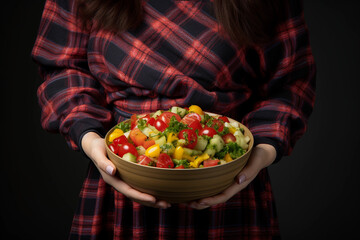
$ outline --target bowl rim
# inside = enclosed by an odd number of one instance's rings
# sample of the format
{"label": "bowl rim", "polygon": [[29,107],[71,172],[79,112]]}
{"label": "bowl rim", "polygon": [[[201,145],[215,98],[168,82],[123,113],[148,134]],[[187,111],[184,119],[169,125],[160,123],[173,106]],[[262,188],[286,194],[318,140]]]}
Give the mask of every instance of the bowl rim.
{"label": "bowl rim", "polygon": [[[105,143],[106,151],[109,153],[113,154],[116,158],[134,165],[137,166],[144,167],[150,169],[156,169],[160,171],[203,171],[207,169],[213,169],[219,167],[229,166],[234,165],[236,161],[241,159],[244,156],[250,153],[251,153],[252,149],[254,145],[254,138],[252,132],[244,125],[240,122],[231,118],[227,117],[230,121],[233,121],[239,123],[241,127],[248,131],[244,131],[248,133],[249,133],[250,140],[248,149],[246,151],[243,155],[236,159],[228,163],[214,166],[201,168],[186,168],[182,169],[170,168],[160,168],[151,166],[143,165],[136,163],[128,161],[124,159],[112,152],[108,146],[109,140],[108,142],[108,138],[110,134],[116,126],[116,125],[109,129],[106,134],[104,139]],[[203,111],[206,113],[212,116],[226,116],[224,115],[217,114],[215,113],[207,112]],[[150,113],[143,113],[137,115],[144,116],[147,114],[152,114]],[[127,120],[121,121],[123,122],[130,121],[130,119],[125,119]]]}

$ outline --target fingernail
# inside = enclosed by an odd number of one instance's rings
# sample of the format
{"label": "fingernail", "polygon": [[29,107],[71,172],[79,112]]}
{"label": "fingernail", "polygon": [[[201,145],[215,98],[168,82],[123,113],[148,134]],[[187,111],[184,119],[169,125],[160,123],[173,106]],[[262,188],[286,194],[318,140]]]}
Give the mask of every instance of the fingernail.
{"label": "fingernail", "polygon": [[109,165],[109,166],[106,167],[106,170],[108,174],[113,175],[114,168]]}
{"label": "fingernail", "polygon": [[239,178],[238,179],[238,184],[243,184],[241,183],[245,182],[246,178],[246,176],[242,174],[242,176],[241,174]]}

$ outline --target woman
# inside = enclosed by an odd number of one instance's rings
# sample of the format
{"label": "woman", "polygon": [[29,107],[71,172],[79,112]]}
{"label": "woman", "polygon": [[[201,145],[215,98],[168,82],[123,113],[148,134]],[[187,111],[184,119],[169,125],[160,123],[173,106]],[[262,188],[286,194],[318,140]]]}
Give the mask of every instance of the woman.
{"label": "woman", "polygon": [[[289,154],[298,138],[303,134],[314,103],[315,67],[309,43],[307,28],[304,20],[301,3],[296,0],[285,1],[241,0],[224,1],[218,0],[189,1],[169,0],[113,0],[103,1],[47,0],[32,56],[40,66],[40,71],[44,81],[38,90],[39,101],[42,108],[42,127],[49,131],[59,132],[64,135],[71,148],[82,151],[92,160],[81,192],[78,209],[74,217],[69,239],[272,239],[280,237],[276,213],[269,179],[266,167]],[[172,106],[187,106],[197,104],[205,110],[229,116],[242,122],[253,132],[256,145],[247,165],[234,180],[233,184],[221,194],[185,204],[171,204],[133,189],[116,176],[115,166],[106,157],[103,136],[110,127],[134,114],[162,109],[168,109]]]}

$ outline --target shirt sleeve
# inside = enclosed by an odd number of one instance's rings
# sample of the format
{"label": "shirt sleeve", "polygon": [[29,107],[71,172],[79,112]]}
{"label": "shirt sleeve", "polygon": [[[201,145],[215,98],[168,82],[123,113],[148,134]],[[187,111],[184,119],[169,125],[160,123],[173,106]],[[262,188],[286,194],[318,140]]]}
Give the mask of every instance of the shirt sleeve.
{"label": "shirt sleeve", "polygon": [[263,73],[263,77],[264,81],[259,89],[259,100],[251,111],[244,117],[243,122],[247,125],[254,135],[255,144],[264,143],[270,144],[274,146],[277,152],[277,157],[275,162],[279,161],[282,156],[290,154],[297,140],[305,133],[308,120],[313,108],[315,99],[315,80],[316,70],[314,60],[310,46],[307,26],[305,22],[301,1],[295,0],[291,0],[289,6],[289,16],[279,27],[279,32],[275,41],[267,46],[257,50],[260,61],[260,68]]}
{"label": "shirt sleeve", "polygon": [[89,34],[82,29],[76,16],[76,8],[73,0],[47,0],[44,9],[37,37],[32,52],[32,56],[35,62],[39,64],[40,68],[40,72],[43,82],[39,87],[37,93],[42,112],[41,117],[42,128],[51,132],[59,132],[64,135],[70,147],[79,151],[82,134],[91,130],[104,134],[106,129],[112,121],[112,114],[107,108],[106,100],[102,86],[98,82],[89,71],[87,55],[87,49]]}

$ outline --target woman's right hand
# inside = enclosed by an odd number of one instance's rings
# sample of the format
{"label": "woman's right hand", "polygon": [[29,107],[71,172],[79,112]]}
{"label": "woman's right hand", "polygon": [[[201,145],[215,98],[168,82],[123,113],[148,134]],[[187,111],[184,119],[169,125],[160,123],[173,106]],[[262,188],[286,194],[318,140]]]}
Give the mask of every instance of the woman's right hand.
{"label": "woman's right hand", "polygon": [[167,208],[171,205],[165,201],[158,201],[154,196],[144,193],[140,192],[135,189],[131,187],[115,175],[116,171],[116,168],[112,162],[107,158],[104,139],[95,132],[87,132],[83,137],[81,142],[83,150],[88,157],[93,161],[95,165],[98,169],[102,176],[105,182],[110,185],[116,190],[134,201],[146,206],[161,208]]}

